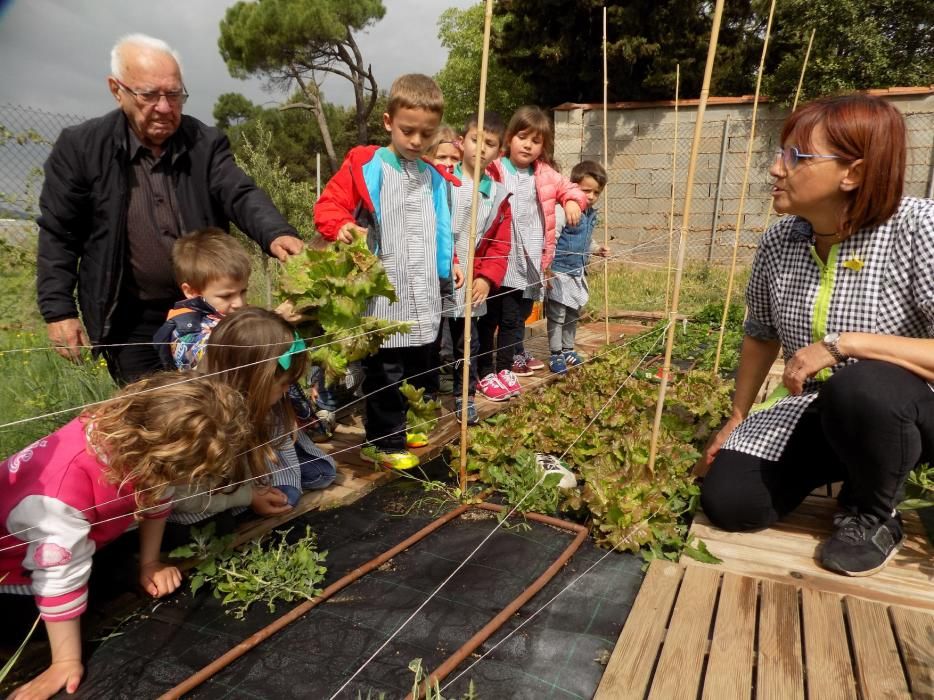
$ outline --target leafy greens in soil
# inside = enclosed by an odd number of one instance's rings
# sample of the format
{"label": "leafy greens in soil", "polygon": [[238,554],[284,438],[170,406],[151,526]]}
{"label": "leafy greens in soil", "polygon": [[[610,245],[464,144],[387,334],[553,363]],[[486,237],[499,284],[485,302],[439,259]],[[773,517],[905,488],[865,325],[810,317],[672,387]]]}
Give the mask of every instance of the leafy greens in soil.
{"label": "leafy greens in soil", "polygon": [[513,505],[541,479],[532,452],[556,454],[584,481],[580,488],[560,491],[554,481],[546,480],[521,502],[520,510],[550,513],[557,509],[570,516],[589,521],[594,538],[602,545],[637,551],[644,548],[646,557],[676,559],[682,551],[705,560],[709,555],[701,545],[687,547],[688,517],[698,505],[699,490],[691,471],[709,437],[717,430],[730,410],[732,383],[705,371],[675,374],[669,386],[653,472],[648,469],[650,439],[658,391],[658,383],[633,375],[639,361],[637,355],[618,347],[573,370],[561,381],[540,390],[531,398],[492,418],[472,432],[468,456],[468,469],[500,492]]}

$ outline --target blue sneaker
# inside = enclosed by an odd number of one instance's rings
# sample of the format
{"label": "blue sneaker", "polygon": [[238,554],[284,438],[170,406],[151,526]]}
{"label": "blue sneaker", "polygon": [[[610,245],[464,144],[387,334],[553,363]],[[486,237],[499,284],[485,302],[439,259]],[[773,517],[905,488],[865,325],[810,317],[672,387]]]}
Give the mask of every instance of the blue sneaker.
{"label": "blue sneaker", "polygon": [[[468,399],[466,414],[467,425],[477,425],[479,422],[479,416],[473,399]],[[455,398],[455,415],[458,422],[463,422],[462,400],[459,398]]]}
{"label": "blue sneaker", "polygon": [[552,353],[549,360],[549,368],[552,373],[563,375],[567,373],[568,369],[565,356],[560,353]]}
{"label": "blue sneaker", "polygon": [[570,367],[582,364],[582,360],[577,353],[573,350],[563,350],[563,357],[566,367]]}

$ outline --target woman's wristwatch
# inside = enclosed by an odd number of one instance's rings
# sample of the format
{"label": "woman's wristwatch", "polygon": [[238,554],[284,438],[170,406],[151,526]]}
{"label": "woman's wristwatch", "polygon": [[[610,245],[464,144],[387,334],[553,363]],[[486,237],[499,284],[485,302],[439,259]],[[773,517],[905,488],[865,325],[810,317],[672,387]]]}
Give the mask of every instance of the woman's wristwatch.
{"label": "woman's wristwatch", "polygon": [[844,362],[849,358],[839,348],[840,333],[836,332],[829,333],[822,338],[822,343],[838,364]]}

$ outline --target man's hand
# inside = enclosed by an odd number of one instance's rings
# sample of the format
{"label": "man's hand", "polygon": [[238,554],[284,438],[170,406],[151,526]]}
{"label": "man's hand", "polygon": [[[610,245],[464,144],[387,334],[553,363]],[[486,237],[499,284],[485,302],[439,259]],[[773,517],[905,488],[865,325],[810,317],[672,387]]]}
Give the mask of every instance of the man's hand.
{"label": "man's hand", "polygon": [[139,581],[144,590],[154,597],[159,598],[173,592],[181,585],[182,575],[178,568],[158,561],[141,564]]}
{"label": "man's hand", "polygon": [[483,303],[487,298],[491,288],[490,283],[488,280],[482,277],[477,277],[473,279],[472,290],[472,304],[476,306]]}
{"label": "man's hand", "polygon": [[454,289],[460,289],[463,285],[465,281],[465,277],[463,273],[458,265],[454,265],[452,269],[454,285]]}
{"label": "man's hand", "polygon": [[54,662],[46,670],[29,682],[16,689],[8,696],[9,700],[45,700],[55,695],[63,689],[69,694],[73,694],[77,689],[82,678],[84,669],[80,659]]}
{"label": "man's hand", "polygon": [[75,318],[53,322],[46,325],[49,339],[59,355],[73,362],[79,362],[81,358],[81,349],[89,346],[89,341],[80,320]]}
{"label": "man's hand", "polygon": [[293,507],[288,504],[288,497],[281,491],[271,487],[253,487],[253,492],[251,504],[251,509],[257,514],[265,517],[280,514],[290,511]]}
{"label": "man's hand", "polygon": [[282,235],[273,240],[270,246],[270,253],[280,261],[285,262],[289,256],[299,254],[305,245],[301,239],[291,235]]}
{"label": "man's hand", "polygon": [[337,240],[347,244],[352,243],[357,236],[361,236],[365,237],[368,231],[352,222],[347,222],[338,230]]}
{"label": "man's hand", "polygon": [[570,200],[564,206],[566,216],[566,220],[569,225],[575,226],[579,223],[581,215],[581,209],[577,202]]}
{"label": "man's hand", "polygon": [[295,312],[295,308],[292,302],[288,300],[281,303],[274,311],[290,324],[297,324],[307,320],[306,316]]}

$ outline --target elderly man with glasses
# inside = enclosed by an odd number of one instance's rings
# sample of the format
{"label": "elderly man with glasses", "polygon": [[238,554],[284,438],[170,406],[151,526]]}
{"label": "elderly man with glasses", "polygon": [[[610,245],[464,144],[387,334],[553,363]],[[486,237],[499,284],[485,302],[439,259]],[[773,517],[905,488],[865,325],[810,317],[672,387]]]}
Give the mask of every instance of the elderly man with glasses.
{"label": "elderly man with glasses", "polygon": [[40,201],[37,283],[39,306],[51,340],[63,357],[78,360],[81,347],[89,345],[105,357],[111,374],[118,383],[130,382],[160,368],[159,356],[150,341],[181,294],[174,279],[171,257],[173,241],[191,229],[213,226],[228,230],[231,221],[270,254],[282,260],[301,251],[302,241],[267,196],[235,163],[225,134],[181,112],[188,97],[177,54],[164,42],[138,33],[122,38],[113,48],[108,86],[119,108],[103,116],[63,131],[45,165],[45,179]]}

